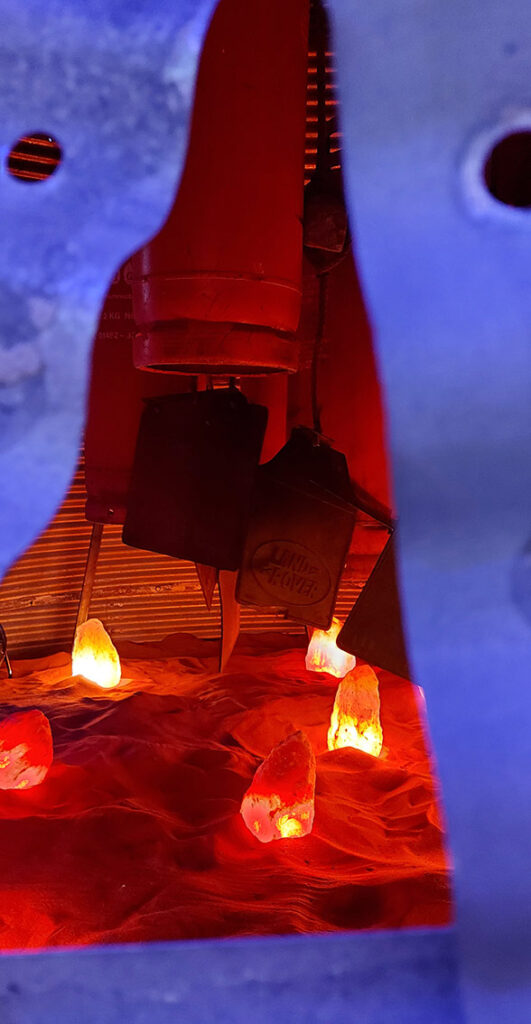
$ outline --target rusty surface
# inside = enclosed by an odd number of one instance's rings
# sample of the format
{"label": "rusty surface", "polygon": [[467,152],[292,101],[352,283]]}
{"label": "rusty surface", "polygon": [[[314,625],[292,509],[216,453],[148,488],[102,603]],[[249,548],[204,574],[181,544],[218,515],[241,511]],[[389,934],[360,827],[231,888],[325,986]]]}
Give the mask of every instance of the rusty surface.
{"label": "rusty surface", "polygon": [[355,515],[346,461],[343,456],[305,430],[295,430],[288,442],[274,459],[259,469],[255,486],[249,526],[237,592],[238,600],[245,604],[267,605],[272,604],[285,609],[291,618],[310,625],[328,629],[333,614],[336,595],[354,527]]}

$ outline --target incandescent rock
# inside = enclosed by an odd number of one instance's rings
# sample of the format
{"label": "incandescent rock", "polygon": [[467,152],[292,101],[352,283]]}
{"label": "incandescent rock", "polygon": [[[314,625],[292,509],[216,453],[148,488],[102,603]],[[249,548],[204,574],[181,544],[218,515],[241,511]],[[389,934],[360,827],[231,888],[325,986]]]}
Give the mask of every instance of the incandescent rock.
{"label": "incandescent rock", "polygon": [[360,665],[353,669],[341,682],[337,690],[328,733],[328,750],[351,747],[361,750],[378,757],[382,748],[383,738],[380,720],[380,704],[378,679],[370,665]]}
{"label": "incandescent rock", "polygon": [[278,839],[302,837],[310,833],[313,827],[316,768],[314,752],[306,735],[300,731],[293,734],[273,748],[269,755],[256,771],[253,780],[242,801],[241,814],[248,829],[263,843]]}
{"label": "incandescent rock", "polygon": [[4,790],[32,788],[40,784],[46,776],[53,761],[53,744],[50,726],[47,717],[37,709],[13,714],[0,722],[0,789]]}
{"label": "incandescent rock", "polygon": [[72,654],[72,675],[80,675],[103,688],[112,688],[118,685],[121,679],[121,666],[118,653],[109,635],[99,619],[94,618],[86,621],[77,627]]}
{"label": "incandescent rock", "polygon": [[312,634],[305,660],[305,666],[307,670],[316,672],[327,673],[338,678],[342,678],[356,666],[356,657],[343,651],[336,644],[337,637],[342,628],[342,622],[335,616],[328,630],[315,629]]}

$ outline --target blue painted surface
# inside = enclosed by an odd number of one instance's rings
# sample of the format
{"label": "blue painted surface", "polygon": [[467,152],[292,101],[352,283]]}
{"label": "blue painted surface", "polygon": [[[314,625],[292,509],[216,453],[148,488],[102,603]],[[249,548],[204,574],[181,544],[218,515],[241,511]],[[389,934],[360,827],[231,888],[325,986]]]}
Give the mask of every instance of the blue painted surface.
{"label": "blue painted surface", "polygon": [[[14,557],[24,550],[50,519],[63,496],[76,463],[84,417],[90,347],[101,303],[113,274],[122,261],[158,229],[171,205],[184,156],[196,68],[204,31],[215,0],[26,0],[0,0],[0,222],[2,226],[0,269],[0,577]],[[31,185],[9,176],[4,165],[10,149],[21,135],[38,131],[53,134],[62,146],[64,158],[60,169],[47,181]]]}
{"label": "blue painted surface", "polygon": [[281,1024],[335,1024],[343,1021],[364,1024],[461,1024],[456,984],[455,951],[452,933],[443,929],[436,931],[413,931],[197,942],[121,947],[0,958],[0,1012],[2,1024],[181,1024],[271,1024],[274,1020]]}
{"label": "blue painted surface", "polygon": [[531,532],[531,211],[508,209],[489,196],[480,177],[489,146],[508,131],[531,127],[531,11],[527,0],[463,0],[438,3],[433,0],[332,0],[342,109],[348,199],[360,271],[373,327],[387,404],[395,492],[400,521],[401,578],[411,658],[417,680],[425,689],[431,728],[442,779],[454,859],[463,986],[468,1021],[480,1024],[503,1020],[525,1024],[531,1019],[531,757],[531,657],[529,547]]}

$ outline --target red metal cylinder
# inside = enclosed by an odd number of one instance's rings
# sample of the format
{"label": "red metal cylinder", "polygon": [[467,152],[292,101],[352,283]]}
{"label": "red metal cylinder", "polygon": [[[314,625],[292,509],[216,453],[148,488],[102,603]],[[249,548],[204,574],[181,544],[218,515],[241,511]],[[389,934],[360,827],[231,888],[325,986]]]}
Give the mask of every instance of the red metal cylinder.
{"label": "red metal cylinder", "polygon": [[192,373],[259,373],[297,369],[296,332],[301,304],[302,217],[307,63],[308,0],[220,0],[207,35],[199,70],[187,161],[174,207],[159,234],[132,259],[134,315],[139,331],[135,339],[134,358],[136,367]]}
{"label": "red metal cylinder", "polygon": [[170,375],[155,375],[135,369],[132,359],[132,341],[134,330],[130,280],[130,264],[126,263],[117,273],[110,287],[102,310],[94,344],[85,436],[85,479],[87,494],[85,513],[89,521],[103,523],[123,523],[138,429],[144,404],[143,399],[151,396],[187,390],[189,386],[189,379]]}

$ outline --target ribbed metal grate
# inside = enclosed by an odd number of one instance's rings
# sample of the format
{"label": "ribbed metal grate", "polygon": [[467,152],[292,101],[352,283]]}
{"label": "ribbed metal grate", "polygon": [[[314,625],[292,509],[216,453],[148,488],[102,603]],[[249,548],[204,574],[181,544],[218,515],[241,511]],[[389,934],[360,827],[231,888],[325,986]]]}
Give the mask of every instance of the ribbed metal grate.
{"label": "ribbed metal grate", "polygon": [[341,165],[341,134],[337,124],[338,102],[336,87],[335,62],[335,54],[329,47],[328,25],[325,10],[320,2],[312,2],[310,9],[310,21],[306,111],[305,185],[309,182],[317,167],[318,155],[325,147],[331,158],[330,169],[339,170]]}
{"label": "ribbed metal grate", "polygon": [[28,181],[41,181],[46,179],[54,173],[61,161],[61,150],[56,140],[49,136],[42,133],[37,133],[32,135],[24,136],[19,139],[8,156],[7,165],[9,171],[12,176]]}
{"label": "ribbed metal grate", "polygon": [[[81,463],[65,500],[50,525],[7,575],[0,589],[0,619],[6,628],[12,653],[23,657],[68,648],[72,640],[78,603],[92,526],[84,518],[85,491]],[[220,613],[217,598],[211,611],[207,611],[193,564],[127,547],[121,542],[121,526],[107,526],[104,531],[90,613],[102,619],[116,639],[147,641],[159,639],[173,632],[189,632],[202,637],[217,637],[220,633]],[[287,620],[276,610],[242,608],[242,632],[280,630],[295,633],[301,632],[301,625]],[[349,579],[342,584],[336,612],[344,618],[358,595],[369,569],[361,558],[358,572],[349,572]]]}

